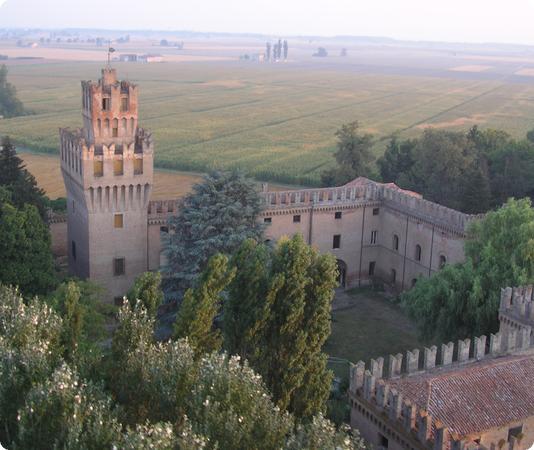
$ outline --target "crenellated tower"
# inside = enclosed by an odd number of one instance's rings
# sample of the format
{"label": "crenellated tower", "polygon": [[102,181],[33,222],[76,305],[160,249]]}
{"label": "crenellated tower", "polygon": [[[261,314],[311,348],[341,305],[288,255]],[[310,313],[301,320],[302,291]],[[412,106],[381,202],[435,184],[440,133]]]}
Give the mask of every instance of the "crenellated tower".
{"label": "crenellated tower", "polygon": [[82,81],[82,106],[83,128],[75,130],[60,129],[61,167],[67,193],[69,271],[80,278],[93,280],[105,288],[107,300],[117,299],[125,295],[137,275],[148,270],[148,208],[153,182],[153,142],[151,133],[138,127],[138,86],[127,81],[118,81],[115,68],[104,68],[99,82]]}

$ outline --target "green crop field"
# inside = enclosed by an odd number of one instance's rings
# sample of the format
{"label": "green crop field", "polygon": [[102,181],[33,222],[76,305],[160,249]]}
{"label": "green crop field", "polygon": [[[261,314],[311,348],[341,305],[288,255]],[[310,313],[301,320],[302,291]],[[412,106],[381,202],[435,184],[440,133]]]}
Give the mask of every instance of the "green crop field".
{"label": "green crop field", "polygon": [[[419,73],[391,73],[381,68],[371,70],[338,68],[331,65],[290,64],[268,65],[235,62],[169,62],[162,64],[116,64],[119,75],[137,82],[141,90],[140,123],[154,133],[156,145],[156,165],[163,168],[202,172],[212,168],[242,167],[259,179],[311,185],[319,183],[320,172],[332,164],[336,129],[344,123],[358,119],[365,130],[377,136],[376,153],[382,152],[388,136],[397,131],[403,136],[417,136],[426,125],[454,129],[466,129],[476,123],[483,127],[502,128],[518,137],[534,126],[534,82],[510,82],[504,78],[479,76],[475,73],[459,77],[448,76],[442,67],[443,75],[423,75]],[[10,80],[16,85],[21,99],[36,114],[12,119],[0,119],[0,134],[9,134],[22,146],[38,151],[58,152],[58,127],[76,127],[81,125],[80,79],[98,79],[100,63],[71,61],[55,62],[44,60],[10,65]]]}

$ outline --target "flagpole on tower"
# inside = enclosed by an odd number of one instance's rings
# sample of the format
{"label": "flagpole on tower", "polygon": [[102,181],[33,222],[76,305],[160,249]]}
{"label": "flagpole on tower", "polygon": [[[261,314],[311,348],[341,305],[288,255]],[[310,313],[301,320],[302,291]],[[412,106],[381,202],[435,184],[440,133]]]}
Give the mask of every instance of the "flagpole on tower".
{"label": "flagpole on tower", "polygon": [[115,49],[111,47],[111,41],[110,39],[108,47],[107,64],[108,68],[111,68],[111,53],[115,52]]}

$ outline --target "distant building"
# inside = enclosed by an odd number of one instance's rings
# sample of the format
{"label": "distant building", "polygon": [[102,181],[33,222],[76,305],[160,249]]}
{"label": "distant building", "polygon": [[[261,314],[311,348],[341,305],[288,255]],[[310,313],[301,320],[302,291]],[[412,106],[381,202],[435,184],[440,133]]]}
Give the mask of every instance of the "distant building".
{"label": "distant building", "polygon": [[140,62],[149,63],[160,63],[164,61],[164,59],[163,55],[157,54],[143,54],[145,55],[140,55],[137,60]]}
{"label": "distant building", "polygon": [[374,448],[394,450],[406,449],[463,450],[489,449],[494,450],[527,450],[534,444],[534,338],[532,331],[534,324],[534,303],[532,299],[533,286],[522,288],[504,288],[501,294],[500,329],[497,334],[458,341],[457,346],[451,343],[425,348],[422,354],[417,350],[389,356],[386,367],[383,358],[372,359],[369,368],[362,362],[352,366],[350,379],[351,423]]}
{"label": "distant building", "polygon": [[121,54],[119,57],[119,61],[124,62],[137,62],[138,60],[138,55],[136,54]]}

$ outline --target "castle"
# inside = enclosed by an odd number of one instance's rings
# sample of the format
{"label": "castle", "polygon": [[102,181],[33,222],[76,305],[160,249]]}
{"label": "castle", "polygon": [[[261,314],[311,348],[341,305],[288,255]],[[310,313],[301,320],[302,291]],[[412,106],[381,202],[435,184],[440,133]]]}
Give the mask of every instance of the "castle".
{"label": "castle", "polygon": [[[83,128],[76,130],[60,129],[61,166],[67,192],[67,246],[61,244],[63,223],[59,218],[52,221],[53,244],[68,253],[69,272],[82,278],[97,281],[105,290],[106,299],[120,301],[140,273],[159,269],[162,256],[162,234],[168,233],[167,222],[169,217],[177,213],[180,200],[150,201],[153,182],[153,160],[154,144],[150,133],[138,126],[138,87],[127,81],[119,81],[115,69],[104,68],[99,82],[82,81],[82,106]],[[361,177],[342,187],[275,192],[269,192],[265,187],[262,194],[265,206],[261,219],[266,225],[266,236],[271,240],[301,232],[309,244],[317,247],[320,251],[333,253],[338,259],[341,286],[352,286],[379,279],[399,291],[412,287],[419,277],[427,277],[447,263],[461,262],[464,258],[463,245],[467,225],[473,217],[425,200],[415,193],[403,190],[392,184],[380,184]]]}

